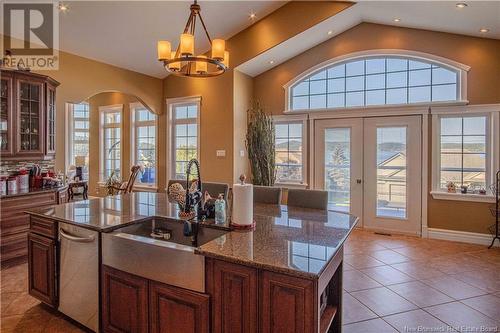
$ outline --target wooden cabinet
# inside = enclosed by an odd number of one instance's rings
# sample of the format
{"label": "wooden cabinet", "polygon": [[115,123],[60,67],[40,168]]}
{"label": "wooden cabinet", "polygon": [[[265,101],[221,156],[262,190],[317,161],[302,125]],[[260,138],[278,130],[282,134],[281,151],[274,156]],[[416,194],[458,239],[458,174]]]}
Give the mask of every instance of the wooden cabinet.
{"label": "wooden cabinet", "polygon": [[107,266],[103,266],[102,285],[102,321],[103,331],[117,333],[126,332],[130,333],[153,332],[201,333],[209,333],[209,295],[167,285],[130,274]]}
{"label": "wooden cabinet", "polygon": [[14,151],[13,136],[13,125],[14,119],[12,109],[13,111],[13,75],[9,72],[2,72],[0,76],[0,153],[2,157],[8,157],[12,156]]}
{"label": "wooden cabinet", "polygon": [[1,135],[0,152],[2,158],[10,160],[41,159],[50,159],[54,157],[55,151],[56,87],[60,84],[47,76],[29,72],[1,69],[1,116],[0,131]]}
{"label": "wooden cabinet", "polygon": [[150,282],[149,308],[150,328],[151,333],[169,332],[184,333],[209,333],[209,296],[195,292],[155,282]]}
{"label": "wooden cabinet", "polygon": [[206,259],[207,275],[211,277],[207,282],[207,290],[211,297],[212,301],[212,331],[215,333],[253,333],[258,331],[258,273],[257,269],[247,267],[218,260]]}
{"label": "wooden cabinet", "polygon": [[54,307],[57,307],[56,269],[56,241],[50,238],[38,235],[34,233],[30,232],[28,236],[28,246],[29,258],[30,258],[28,266],[29,278],[29,294],[43,302]]}
{"label": "wooden cabinet", "polygon": [[314,287],[313,281],[275,273],[267,271],[263,271],[261,275],[260,293],[261,297],[260,304],[260,309],[261,331],[264,333],[291,333],[314,332],[318,331],[316,326]]}
{"label": "wooden cabinet", "polygon": [[138,277],[112,268],[107,266],[103,266],[102,281],[102,324],[104,332],[122,333],[137,333],[148,332],[148,280],[144,278]]}
{"label": "wooden cabinet", "polygon": [[21,262],[25,262],[28,256],[27,236],[30,228],[30,220],[29,216],[23,212],[31,208],[40,208],[46,206],[52,206],[58,204],[64,197],[68,187],[61,187],[63,188],[9,196],[4,196],[1,198],[0,213],[0,248],[1,266],[4,267],[14,265]]}

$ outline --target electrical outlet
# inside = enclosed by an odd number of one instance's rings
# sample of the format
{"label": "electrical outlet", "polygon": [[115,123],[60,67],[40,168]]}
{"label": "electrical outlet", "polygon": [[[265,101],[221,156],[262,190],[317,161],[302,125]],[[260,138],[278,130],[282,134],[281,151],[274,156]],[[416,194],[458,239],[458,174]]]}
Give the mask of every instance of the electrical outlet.
{"label": "electrical outlet", "polygon": [[240,157],[244,157],[245,155],[245,151],[244,150],[240,150]]}
{"label": "electrical outlet", "polygon": [[224,150],[216,150],[216,156],[219,157],[225,157],[226,155],[226,151]]}

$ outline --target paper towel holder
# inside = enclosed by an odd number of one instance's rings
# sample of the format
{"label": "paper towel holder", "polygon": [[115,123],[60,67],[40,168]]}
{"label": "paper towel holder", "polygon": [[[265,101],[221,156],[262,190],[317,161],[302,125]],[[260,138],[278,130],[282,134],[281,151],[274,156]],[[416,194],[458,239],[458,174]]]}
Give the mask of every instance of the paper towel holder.
{"label": "paper towel holder", "polygon": [[[231,218],[230,227],[231,227],[235,230],[244,231],[251,231],[255,230],[256,225],[255,220],[250,224],[243,225],[241,224],[234,223]],[[246,176],[245,174],[241,174],[239,178],[240,181],[240,185],[245,185]]]}

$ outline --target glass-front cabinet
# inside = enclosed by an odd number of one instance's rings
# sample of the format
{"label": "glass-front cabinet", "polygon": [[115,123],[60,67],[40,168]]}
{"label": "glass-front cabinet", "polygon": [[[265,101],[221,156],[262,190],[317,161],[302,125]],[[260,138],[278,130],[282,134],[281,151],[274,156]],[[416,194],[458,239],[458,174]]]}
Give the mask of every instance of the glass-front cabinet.
{"label": "glass-front cabinet", "polygon": [[13,145],[12,124],[13,120],[12,113],[9,111],[12,109],[13,95],[13,77],[8,73],[2,73],[0,80],[1,83],[0,88],[0,150],[2,157],[7,156],[11,156],[13,153]]}
{"label": "glass-front cabinet", "polygon": [[[58,83],[47,76],[21,71],[2,70],[2,92],[1,133],[2,137],[1,148],[2,159],[23,159],[28,158],[51,159],[55,154],[55,143],[56,91]],[[4,102],[4,89],[6,97]],[[9,83],[11,88],[7,88]]]}

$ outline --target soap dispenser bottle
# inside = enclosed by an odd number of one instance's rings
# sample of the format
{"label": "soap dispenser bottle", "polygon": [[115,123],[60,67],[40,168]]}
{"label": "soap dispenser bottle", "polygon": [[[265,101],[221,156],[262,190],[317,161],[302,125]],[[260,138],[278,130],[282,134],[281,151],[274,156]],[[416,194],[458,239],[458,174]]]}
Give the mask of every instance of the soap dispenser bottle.
{"label": "soap dispenser bottle", "polygon": [[220,194],[219,194],[218,198],[215,203],[215,223],[218,224],[223,224],[226,220],[226,203],[224,199],[224,195],[222,193]]}

